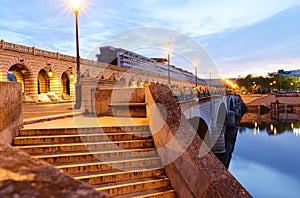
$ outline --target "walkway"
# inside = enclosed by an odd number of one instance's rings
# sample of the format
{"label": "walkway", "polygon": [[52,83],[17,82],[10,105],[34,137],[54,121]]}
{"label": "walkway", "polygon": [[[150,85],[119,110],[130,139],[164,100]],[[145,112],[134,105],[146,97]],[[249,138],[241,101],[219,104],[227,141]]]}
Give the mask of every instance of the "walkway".
{"label": "walkway", "polygon": [[[63,118],[59,118],[54,120],[42,122],[31,124],[24,125],[25,130],[26,129],[30,129],[34,128],[35,129],[56,128],[74,128],[91,127],[95,127],[116,126],[139,126],[148,125],[148,119],[146,118],[140,118],[118,117],[112,117],[108,116],[102,117],[94,117],[74,116],[76,117]],[[58,114],[57,117],[59,116]]]}

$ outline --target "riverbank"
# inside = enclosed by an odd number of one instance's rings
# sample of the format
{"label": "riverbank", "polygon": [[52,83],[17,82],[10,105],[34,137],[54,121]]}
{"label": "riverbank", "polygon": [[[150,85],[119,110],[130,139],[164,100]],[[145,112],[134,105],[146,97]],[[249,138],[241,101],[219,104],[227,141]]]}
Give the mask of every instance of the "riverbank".
{"label": "riverbank", "polygon": [[279,101],[279,103],[290,104],[300,104],[300,94],[292,94],[294,95],[288,94],[252,94],[250,95],[241,95],[241,97],[246,105],[263,105],[267,107],[270,107],[271,103],[274,102]]}
{"label": "riverbank", "polygon": [[[269,113],[265,113],[263,112],[268,112],[268,108],[271,108],[271,103],[278,101],[280,103],[290,105],[300,105],[300,94],[275,94],[263,95],[257,94],[253,94],[251,95],[241,95],[242,98],[246,106],[248,111],[245,113],[241,120],[241,123],[248,123],[261,122],[274,123],[278,122],[278,119],[272,119],[270,111]],[[300,118],[299,110],[295,109],[291,112],[289,114],[279,115],[279,118],[283,116],[285,122],[299,120]]]}

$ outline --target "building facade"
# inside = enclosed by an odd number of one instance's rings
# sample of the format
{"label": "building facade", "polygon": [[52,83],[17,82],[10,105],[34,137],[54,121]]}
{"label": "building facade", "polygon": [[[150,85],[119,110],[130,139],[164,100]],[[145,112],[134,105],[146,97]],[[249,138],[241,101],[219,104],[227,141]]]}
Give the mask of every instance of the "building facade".
{"label": "building facade", "polygon": [[286,76],[291,76],[295,77],[300,78],[300,69],[296,70],[289,70],[291,71],[278,70],[278,74],[280,74]]}
{"label": "building facade", "polygon": [[[130,68],[143,71],[147,73],[150,73],[164,77],[168,76],[168,67],[167,60],[162,58],[149,58],[131,51],[125,50],[121,48],[116,48],[109,46],[100,47],[100,54],[97,54],[97,61],[115,65],[123,67]],[[190,72],[177,67],[173,65],[170,65],[170,78],[177,79],[194,83],[196,82],[195,75]],[[198,79],[198,83],[205,83],[200,79]]]}

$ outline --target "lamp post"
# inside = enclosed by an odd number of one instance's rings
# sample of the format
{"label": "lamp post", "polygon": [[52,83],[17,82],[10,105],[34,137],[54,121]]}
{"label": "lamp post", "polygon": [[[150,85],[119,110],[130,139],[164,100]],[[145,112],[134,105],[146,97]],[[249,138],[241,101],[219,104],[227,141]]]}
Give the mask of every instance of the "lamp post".
{"label": "lamp post", "polygon": [[75,20],[76,41],[76,55],[77,73],[77,80],[75,84],[75,90],[76,98],[75,109],[80,109],[81,105],[81,91],[80,74],[80,63],[79,46],[79,42],[78,25],[78,13],[80,8],[81,0],[70,0],[71,5],[74,12]]}
{"label": "lamp post", "polygon": [[167,56],[168,54],[168,84],[170,87],[170,54],[171,56],[170,51],[172,45],[169,41],[167,44],[166,42],[166,46],[168,49]]}
{"label": "lamp post", "polygon": [[170,53],[168,53],[168,84],[170,87]]}
{"label": "lamp post", "polygon": [[196,89],[198,85],[197,78],[197,66],[195,66],[195,81]]}
{"label": "lamp post", "polygon": [[195,86],[197,89],[198,83],[197,68],[198,68],[199,60],[200,59],[195,59],[192,61],[194,66],[195,72]]}

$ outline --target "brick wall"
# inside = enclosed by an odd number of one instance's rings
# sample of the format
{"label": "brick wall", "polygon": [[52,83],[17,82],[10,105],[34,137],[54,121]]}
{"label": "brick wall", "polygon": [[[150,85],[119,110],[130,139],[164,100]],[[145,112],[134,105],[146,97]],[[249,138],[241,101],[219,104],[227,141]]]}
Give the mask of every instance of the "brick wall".
{"label": "brick wall", "polygon": [[23,124],[22,100],[22,88],[20,83],[12,82],[0,82],[0,110],[1,108],[0,115],[0,142],[4,143],[8,143],[10,144],[13,138],[14,137],[19,134],[19,129],[22,128]]}

